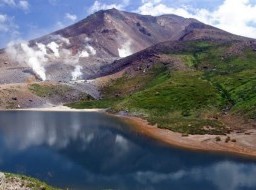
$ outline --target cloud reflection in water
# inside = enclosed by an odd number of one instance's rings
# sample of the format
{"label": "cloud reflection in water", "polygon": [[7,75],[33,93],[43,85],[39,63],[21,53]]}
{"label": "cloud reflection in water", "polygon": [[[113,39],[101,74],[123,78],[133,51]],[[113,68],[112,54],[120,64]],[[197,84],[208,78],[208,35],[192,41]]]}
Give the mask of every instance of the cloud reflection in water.
{"label": "cloud reflection in water", "polygon": [[[171,189],[192,190],[204,189],[213,190],[233,190],[256,189],[256,163],[254,162],[223,156],[197,153],[174,149],[159,144],[154,141],[140,135],[136,135],[129,130],[125,124],[111,117],[102,114],[92,113],[19,112],[2,112],[0,116],[0,167],[10,171],[15,171],[17,163],[21,164],[27,174],[44,179],[55,185],[70,186],[83,189],[85,186],[94,189],[110,188],[125,189],[167,189]],[[52,174],[51,178],[45,176],[50,170]],[[40,171],[40,175],[36,174]]]}

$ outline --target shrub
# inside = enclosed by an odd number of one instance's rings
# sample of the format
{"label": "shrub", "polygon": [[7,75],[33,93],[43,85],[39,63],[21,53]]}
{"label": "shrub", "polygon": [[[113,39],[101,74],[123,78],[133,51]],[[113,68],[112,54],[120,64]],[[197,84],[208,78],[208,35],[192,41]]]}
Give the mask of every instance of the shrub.
{"label": "shrub", "polygon": [[225,141],[225,143],[227,143],[232,139],[228,136]]}

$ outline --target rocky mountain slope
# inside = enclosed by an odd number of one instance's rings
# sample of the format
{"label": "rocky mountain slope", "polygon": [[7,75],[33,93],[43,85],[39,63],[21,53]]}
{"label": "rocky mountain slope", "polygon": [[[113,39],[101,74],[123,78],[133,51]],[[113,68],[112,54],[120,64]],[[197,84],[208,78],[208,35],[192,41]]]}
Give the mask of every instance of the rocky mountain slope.
{"label": "rocky mountain slope", "polygon": [[[112,10],[100,11],[73,25],[45,36],[20,45],[10,44],[8,48],[0,51],[1,83],[23,82],[30,76],[34,76],[38,79],[47,80],[53,80],[57,81],[62,80],[67,81],[78,78],[85,79],[93,77],[102,73],[101,66],[110,65],[115,59],[128,56],[160,42],[169,41],[181,41],[195,39],[206,39],[225,40],[244,39],[221,30],[204,24],[194,19],[187,19],[174,15],[165,15],[157,17],[147,16],[110,9]],[[76,75],[71,73],[77,69]]]}
{"label": "rocky mountain slope", "polygon": [[[226,39],[238,39],[239,37],[235,36],[211,26],[206,25],[194,19],[187,19],[174,15],[165,15],[156,17],[140,15],[138,14],[120,11],[115,9],[110,9],[112,10],[100,11],[73,25],[64,29],[58,31],[51,34],[51,36],[60,36],[69,40],[70,44],[65,47],[71,49],[73,54],[84,51],[85,45],[84,43],[86,39],[96,51],[96,56],[101,58],[112,57],[124,57],[135,53],[155,44],[169,40],[185,40],[203,38]],[[52,41],[48,34],[47,36],[35,40],[34,41],[46,44]]]}
{"label": "rocky mountain slope", "polygon": [[[6,92],[10,88],[15,89],[15,93],[10,96],[14,98],[25,92],[19,90],[19,86],[27,86],[28,91],[33,83],[42,84],[42,89],[50,83],[58,89],[62,89],[63,85],[74,90],[74,92],[78,92],[90,94],[93,98],[99,98],[100,96],[97,90],[97,84],[92,81],[85,81],[109,74],[121,69],[123,64],[119,64],[119,59],[131,55],[143,58],[142,54],[135,54],[158,43],[169,41],[176,43],[193,40],[234,41],[248,41],[249,39],[231,34],[200,22],[194,19],[188,19],[173,15],[166,15],[155,17],[120,11],[115,9],[110,10],[100,11],[73,25],[37,39],[32,40],[28,42],[10,43],[6,49],[0,50],[0,82],[3,86],[0,90],[4,97],[1,102],[5,102],[1,107],[29,106],[27,103],[12,104],[13,100],[7,101],[9,97]],[[60,103],[76,99],[59,97],[54,99],[54,103]],[[40,102],[48,102],[48,97],[42,97],[45,99],[35,104],[28,103],[31,106],[37,106],[41,104]],[[29,97],[32,97],[33,92],[29,91]],[[144,57],[148,58],[148,52]],[[11,102],[9,106],[6,102]]]}

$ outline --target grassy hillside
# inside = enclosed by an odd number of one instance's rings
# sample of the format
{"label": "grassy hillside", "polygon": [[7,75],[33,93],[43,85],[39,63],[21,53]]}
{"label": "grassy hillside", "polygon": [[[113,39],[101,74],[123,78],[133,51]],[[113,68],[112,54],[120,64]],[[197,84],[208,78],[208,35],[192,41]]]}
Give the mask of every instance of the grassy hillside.
{"label": "grassy hillside", "polygon": [[[146,118],[150,123],[155,124],[162,128],[166,128],[186,134],[226,134],[230,132],[230,126],[226,126],[218,117],[224,114],[242,115],[245,119],[256,119],[256,53],[250,44],[233,42],[192,41],[194,42],[181,42],[178,48],[174,48],[170,44],[170,48],[160,46],[156,48],[157,58],[141,61],[142,68],[135,72],[132,65],[122,77],[112,82],[107,86],[102,89],[103,99],[99,101],[91,100],[68,105],[76,108],[89,107],[107,107],[113,112],[123,111]],[[161,61],[162,56],[170,58],[171,62]],[[172,68],[174,64],[186,65],[177,69]],[[147,60],[150,65],[144,66]],[[137,66],[141,62],[136,61]]]}

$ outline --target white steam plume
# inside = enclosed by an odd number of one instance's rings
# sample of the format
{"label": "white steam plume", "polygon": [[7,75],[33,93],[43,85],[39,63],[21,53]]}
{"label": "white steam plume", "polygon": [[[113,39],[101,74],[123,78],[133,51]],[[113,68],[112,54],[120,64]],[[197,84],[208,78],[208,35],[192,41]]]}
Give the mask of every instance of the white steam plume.
{"label": "white steam plume", "polygon": [[85,50],[83,51],[79,54],[80,59],[81,58],[86,57],[89,57],[90,56],[88,52]]}
{"label": "white steam plume", "polygon": [[[68,45],[70,44],[70,40],[59,35],[55,35],[57,36],[51,36],[52,42],[51,40],[49,44],[38,43],[36,42],[35,46],[30,47],[28,42],[22,41],[23,40],[10,42],[7,46],[6,51],[10,58],[15,62],[17,62],[22,65],[26,64],[27,65],[32,68],[32,69],[37,76],[42,80],[46,80],[46,72],[44,66],[44,64],[48,62],[48,58],[49,59],[56,57],[58,58],[61,57],[65,60],[70,58],[72,54],[68,49],[63,48],[63,46]],[[54,53],[50,53],[49,51],[50,50]]]}
{"label": "white steam plume", "polygon": [[41,65],[41,61],[44,62],[48,61],[47,60],[47,58],[45,58],[45,56],[44,52],[39,51],[35,51],[31,48],[29,47],[27,43],[22,43],[21,46],[22,49],[25,54],[26,54],[27,58],[27,64],[32,68],[34,72],[38,74],[40,78],[44,81],[46,80],[46,76],[44,67]]}
{"label": "white steam plume", "polygon": [[22,64],[23,63],[27,64],[27,65],[33,69],[33,70],[43,81],[46,80],[46,76],[44,66],[43,68],[42,63],[44,63],[48,61],[48,60],[45,56],[45,51],[40,50],[38,51],[31,48],[29,46],[27,42],[21,42],[20,44],[16,44],[16,46],[14,42],[12,42],[8,44],[7,49],[6,51],[11,58],[15,61],[17,61]]}
{"label": "white steam plume", "polygon": [[48,44],[47,43],[47,47],[52,50],[55,56],[56,57],[60,57],[59,50],[59,45],[57,43],[53,42],[52,42]]}
{"label": "white steam plume", "polygon": [[41,50],[39,51],[33,50],[33,49],[29,47],[27,42],[22,42],[19,44],[15,44],[14,42],[10,42],[7,47],[6,51],[9,56],[15,61],[19,62],[20,64],[24,63],[31,67],[32,69],[37,75],[39,77],[43,80],[46,80],[46,76],[44,66],[43,68],[42,63],[46,62],[48,60],[45,56],[45,51]]}
{"label": "white steam plume", "polygon": [[122,45],[120,49],[118,48],[119,57],[121,57],[121,58],[129,56],[129,55],[133,54],[133,53],[131,49],[131,41],[128,41]]}
{"label": "white steam plume", "polygon": [[89,43],[91,40],[90,38],[86,37],[84,40],[85,45],[84,50],[79,53],[78,56],[81,57],[90,57],[90,55],[96,55],[97,52],[96,51]]}
{"label": "white steam plume", "polygon": [[70,74],[72,74],[72,80],[74,81],[78,79],[78,78],[82,76],[83,73],[81,72],[82,68],[80,65],[76,65],[74,71]]}
{"label": "white steam plume", "polygon": [[93,47],[88,44],[87,46],[86,44],[86,49],[88,49],[90,53],[90,54],[95,55],[96,55],[96,51]]}
{"label": "white steam plume", "polygon": [[85,37],[85,41],[86,43],[91,41],[91,38],[87,37]]}
{"label": "white steam plume", "polygon": [[38,48],[42,51],[41,52],[45,54],[46,55],[47,54],[47,50],[45,45],[41,43],[36,43]]}
{"label": "white steam plume", "polygon": [[60,41],[65,43],[66,45],[70,45],[70,42],[68,38],[64,38],[64,37],[60,35],[57,35],[55,36],[57,40],[61,40]]}

